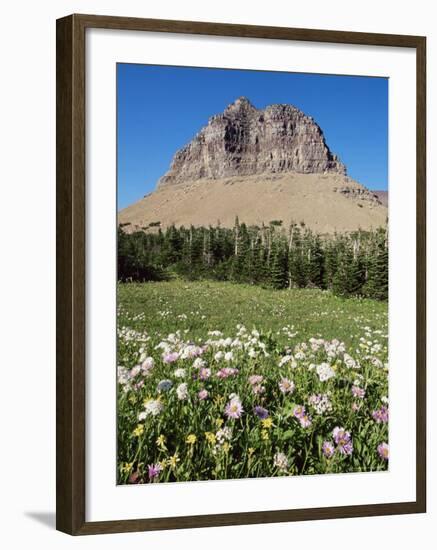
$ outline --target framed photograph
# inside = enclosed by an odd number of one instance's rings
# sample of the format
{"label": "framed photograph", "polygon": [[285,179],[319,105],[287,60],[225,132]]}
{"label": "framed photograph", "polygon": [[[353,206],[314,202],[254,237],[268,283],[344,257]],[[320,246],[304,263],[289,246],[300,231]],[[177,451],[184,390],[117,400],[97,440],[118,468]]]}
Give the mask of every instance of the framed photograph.
{"label": "framed photograph", "polygon": [[426,511],[425,245],[426,91],[426,37],[83,15],[73,15],[57,20],[57,529],[73,535],[414,513]]}

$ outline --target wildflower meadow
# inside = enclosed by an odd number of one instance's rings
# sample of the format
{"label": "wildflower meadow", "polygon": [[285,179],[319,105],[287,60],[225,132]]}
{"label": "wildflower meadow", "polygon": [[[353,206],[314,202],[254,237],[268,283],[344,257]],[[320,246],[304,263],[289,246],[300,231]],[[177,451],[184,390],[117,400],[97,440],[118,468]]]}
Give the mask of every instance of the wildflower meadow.
{"label": "wildflower meadow", "polygon": [[174,280],[168,282],[120,283],[118,289],[118,484],[207,480],[375,471],[388,469],[389,456],[388,427],[389,408],[388,401],[387,303],[363,298],[344,299],[318,289],[276,290],[241,284]]}

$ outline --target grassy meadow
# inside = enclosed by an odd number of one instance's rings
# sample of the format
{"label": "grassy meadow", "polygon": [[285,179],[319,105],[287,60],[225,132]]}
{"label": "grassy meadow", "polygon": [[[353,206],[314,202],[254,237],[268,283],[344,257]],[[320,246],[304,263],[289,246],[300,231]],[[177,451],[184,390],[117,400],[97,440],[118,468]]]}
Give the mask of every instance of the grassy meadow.
{"label": "grassy meadow", "polygon": [[118,484],[202,480],[383,470],[388,468],[388,423],[387,302],[360,298],[338,298],[329,291],[315,289],[270,290],[259,286],[228,283],[173,280],[168,282],[120,283],[118,289]]}

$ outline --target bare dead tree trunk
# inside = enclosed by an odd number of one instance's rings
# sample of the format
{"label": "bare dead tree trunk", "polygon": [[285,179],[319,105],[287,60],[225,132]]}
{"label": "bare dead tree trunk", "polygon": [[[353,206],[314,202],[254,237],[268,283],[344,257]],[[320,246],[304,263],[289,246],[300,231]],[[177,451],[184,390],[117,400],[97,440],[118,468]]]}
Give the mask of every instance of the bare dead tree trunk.
{"label": "bare dead tree trunk", "polygon": [[288,250],[288,254],[289,258],[288,265],[289,269],[288,270],[288,288],[291,289],[292,285],[291,271],[290,266],[290,257],[293,243],[295,226],[294,221],[290,223],[289,231]]}
{"label": "bare dead tree trunk", "polygon": [[271,225],[268,230],[268,244],[267,261],[267,265],[270,265],[271,250],[272,242],[272,230]]}
{"label": "bare dead tree trunk", "polygon": [[354,240],[353,243],[353,260],[356,261],[358,253],[359,245],[357,240]]}
{"label": "bare dead tree trunk", "polygon": [[189,263],[191,267],[192,261],[192,250],[193,232],[193,227],[191,226],[190,225],[189,243]]}

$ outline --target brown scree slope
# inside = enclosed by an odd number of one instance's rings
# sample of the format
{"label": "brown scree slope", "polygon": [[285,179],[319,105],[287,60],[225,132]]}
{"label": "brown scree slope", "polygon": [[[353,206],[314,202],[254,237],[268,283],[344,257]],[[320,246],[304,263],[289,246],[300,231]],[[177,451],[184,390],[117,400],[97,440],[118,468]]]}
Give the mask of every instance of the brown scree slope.
{"label": "brown scree slope", "polygon": [[386,224],[388,210],[373,193],[347,176],[336,174],[287,174],[264,174],[249,176],[236,176],[222,179],[210,180],[199,179],[193,182],[163,187],[130,206],[120,211],[118,218],[120,224],[130,224],[123,227],[129,232],[146,227],[157,222],[164,228],[172,224],[179,226],[204,226],[220,224],[225,227],[233,227],[236,215],[247,224],[262,225],[274,220],[282,220],[283,226],[287,226],[291,222],[299,223],[303,220],[307,226],[320,233],[342,232],[359,229],[371,229]]}

